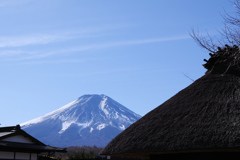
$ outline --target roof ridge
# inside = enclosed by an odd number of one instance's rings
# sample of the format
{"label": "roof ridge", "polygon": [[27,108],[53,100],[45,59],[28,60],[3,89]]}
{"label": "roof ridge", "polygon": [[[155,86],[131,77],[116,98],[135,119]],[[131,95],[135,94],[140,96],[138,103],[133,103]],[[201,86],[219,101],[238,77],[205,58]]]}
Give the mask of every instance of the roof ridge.
{"label": "roof ridge", "polygon": [[230,74],[238,76],[240,76],[240,51],[239,47],[235,45],[231,47],[232,46],[225,45],[225,48],[222,48],[218,47],[218,51],[213,54],[211,53],[209,53],[210,57],[209,60],[204,59],[204,61],[207,63],[203,64],[203,65],[207,70],[206,74],[210,74],[208,73],[215,74]]}

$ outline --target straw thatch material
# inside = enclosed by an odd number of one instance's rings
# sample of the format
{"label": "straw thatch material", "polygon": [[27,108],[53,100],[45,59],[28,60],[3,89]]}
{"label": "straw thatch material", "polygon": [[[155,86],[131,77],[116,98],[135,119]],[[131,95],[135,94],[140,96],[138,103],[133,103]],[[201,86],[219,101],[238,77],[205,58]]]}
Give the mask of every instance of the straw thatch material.
{"label": "straw thatch material", "polygon": [[[197,80],[189,86],[181,91],[161,105],[151,111],[120,134],[109,143],[101,153],[105,155],[131,156],[140,157],[153,157],[157,154],[181,153],[222,152],[240,152],[240,81],[238,64],[240,61],[233,61],[227,58],[232,57],[237,60],[240,56],[238,47],[231,48],[227,46],[226,49],[222,49],[213,55],[211,57],[204,66],[208,69],[207,74]],[[230,49],[232,53],[229,52]]]}
{"label": "straw thatch material", "polygon": [[217,74],[215,73],[224,74],[229,74],[233,75],[240,76],[240,52],[238,47],[236,46],[231,47],[227,45],[226,46],[224,49],[218,48],[220,50],[214,54],[212,54],[210,53],[211,58],[208,60],[204,59],[207,63],[202,66],[209,70],[205,73],[210,73]]}

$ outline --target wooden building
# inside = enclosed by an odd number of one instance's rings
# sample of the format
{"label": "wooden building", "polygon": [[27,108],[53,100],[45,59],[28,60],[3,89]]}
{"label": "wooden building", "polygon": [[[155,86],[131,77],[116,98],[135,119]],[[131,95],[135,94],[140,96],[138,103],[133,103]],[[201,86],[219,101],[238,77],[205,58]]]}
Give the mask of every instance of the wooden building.
{"label": "wooden building", "polygon": [[109,143],[101,153],[103,155],[135,157],[149,158],[154,160],[157,159],[204,159],[223,158],[230,159],[240,154],[240,49],[236,46],[231,47],[221,48],[215,53],[210,55],[210,59],[203,65],[207,70],[206,74],[153,110],[122,132]]}
{"label": "wooden building", "polygon": [[21,129],[19,125],[15,126],[7,127],[0,127],[0,159],[8,159],[29,160],[36,160],[38,159],[38,155],[43,152],[51,153],[58,152],[66,152],[66,149],[54,147],[46,145],[30,135]]}

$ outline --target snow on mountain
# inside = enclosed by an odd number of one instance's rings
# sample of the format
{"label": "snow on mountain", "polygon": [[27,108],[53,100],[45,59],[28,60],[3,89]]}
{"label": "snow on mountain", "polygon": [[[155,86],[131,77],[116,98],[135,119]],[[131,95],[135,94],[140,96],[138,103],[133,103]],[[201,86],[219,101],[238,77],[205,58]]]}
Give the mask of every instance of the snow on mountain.
{"label": "snow on mountain", "polygon": [[119,103],[115,101],[109,97],[105,95],[85,95],[56,110],[45,115],[21,124],[22,129],[23,129],[46,144],[56,146],[62,147],[73,146],[80,146],[85,145],[92,146],[94,145],[103,147],[109,142],[118,134],[140,118],[141,116],[133,112]]}

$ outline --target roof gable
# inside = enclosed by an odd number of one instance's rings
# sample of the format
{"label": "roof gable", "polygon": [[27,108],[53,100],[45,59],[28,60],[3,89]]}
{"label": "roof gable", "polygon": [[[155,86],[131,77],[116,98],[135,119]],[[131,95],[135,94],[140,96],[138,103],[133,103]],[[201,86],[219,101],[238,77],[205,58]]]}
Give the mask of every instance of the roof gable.
{"label": "roof gable", "polygon": [[21,129],[19,125],[15,126],[9,127],[4,127],[0,128],[0,143],[1,141],[8,142],[25,143],[38,145],[42,145],[45,146],[45,144],[41,142],[27,133]]}
{"label": "roof gable", "polygon": [[31,138],[21,135],[13,135],[6,138],[3,138],[2,141],[12,142],[23,143],[34,144],[34,143]]}
{"label": "roof gable", "polygon": [[54,147],[46,145],[30,135],[21,129],[19,125],[15,126],[9,127],[0,127],[0,151],[6,151],[10,152],[14,151],[15,152],[32,153],[36,153],[47,152],[51,153],[58,152],[66,152],[66,150],[67,149],[63,148]]}
{"label": "roof gable", "polygon": [[0,132],[0,138],[11,134],[14,132]]}

